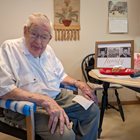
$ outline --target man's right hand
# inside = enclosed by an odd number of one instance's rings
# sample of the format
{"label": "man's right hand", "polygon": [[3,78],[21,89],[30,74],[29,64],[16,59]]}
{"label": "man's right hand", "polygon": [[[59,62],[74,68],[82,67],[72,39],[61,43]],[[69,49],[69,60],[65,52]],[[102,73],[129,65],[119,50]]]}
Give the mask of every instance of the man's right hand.
{"label": "man's right hand", "polygon": [[59,122],[60,134],[62,134],[64,133],[64,125],[66,125],[69,129],[71,128],[68,116],[67,115],[63,109],[63,108],[60,107],[55,101],[56,100],[51,99],[48,101],[44,101],[42,104],[42,105],[46,110],[50,116],[49,120],[48,127],[52,134],[54,134],[55,131],[58,124]]}

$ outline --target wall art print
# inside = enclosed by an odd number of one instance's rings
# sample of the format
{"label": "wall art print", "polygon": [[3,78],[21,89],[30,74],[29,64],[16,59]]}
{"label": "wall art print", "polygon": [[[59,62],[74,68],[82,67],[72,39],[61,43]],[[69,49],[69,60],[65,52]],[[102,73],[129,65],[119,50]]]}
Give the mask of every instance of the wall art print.
{"label": "wall art print", "polygon": [[66,41],[79,40],[80,36],[79,34],[80,28],[80,0],[54,0],[54,24],[55,36],[55,40],[58,41]]}

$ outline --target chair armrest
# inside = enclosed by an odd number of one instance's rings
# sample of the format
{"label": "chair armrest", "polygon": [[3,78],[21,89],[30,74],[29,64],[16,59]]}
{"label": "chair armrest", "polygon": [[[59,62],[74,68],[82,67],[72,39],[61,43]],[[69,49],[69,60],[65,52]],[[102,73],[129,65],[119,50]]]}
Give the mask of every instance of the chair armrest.
{"label": "chair armrest", "polygon": [[60,88],[69,89],[69,90],[76,91],[77,93],[78,89],[77,87],[73,85],[69,85],[61,83],[60,84]]}
{"label": "chair armrest", "polygon": [[17,112],[26,116],[30,116],[31,114],[31,112],[35,112],[36,110],[36,104],[28,101],[20,101],[6,100],[0,99],[0,107],[2,108],[9,109],[15,112]]}
{"label": "chair armrest", "polygon": [[0,107],[6,109],[13,110],[11,111],[17,112],[21,114],[25,115],[26,121],[26,126],[27,136],[27,140],[34,140],[35,138],[35,132],[34,117],[34,113],[36,110],[36,104],[28,101],[20,101],[6,100],[0,99]]}

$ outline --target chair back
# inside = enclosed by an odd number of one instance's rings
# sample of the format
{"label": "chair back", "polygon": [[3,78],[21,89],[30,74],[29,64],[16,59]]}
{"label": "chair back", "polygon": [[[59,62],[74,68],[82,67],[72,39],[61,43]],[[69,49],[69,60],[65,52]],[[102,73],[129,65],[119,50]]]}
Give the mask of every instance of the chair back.
{"label": "chair back", "polygon": [[81,67],[82,73],[86,82],[89,82],[98,84],[102,84],[102,82],[98,80],[93,78],[88,74],[89,72],[90,71],[95,68],[95,54],[93,53],[91,54],[90,54],[84,57],[83,61],[82,59]]}

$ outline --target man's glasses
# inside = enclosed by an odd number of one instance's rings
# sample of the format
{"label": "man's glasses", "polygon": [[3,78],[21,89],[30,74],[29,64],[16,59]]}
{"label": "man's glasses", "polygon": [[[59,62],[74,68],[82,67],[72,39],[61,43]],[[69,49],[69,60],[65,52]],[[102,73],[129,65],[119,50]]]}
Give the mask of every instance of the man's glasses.
{"label": "man's glasses", "polygon": [[51,35],[49,33],[47,34],[40,35],[33,31],[29,31],[30,35],[30,36],[32,39],[36,39],[40,38],[41,41],[49,41],[51,39]]}

